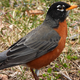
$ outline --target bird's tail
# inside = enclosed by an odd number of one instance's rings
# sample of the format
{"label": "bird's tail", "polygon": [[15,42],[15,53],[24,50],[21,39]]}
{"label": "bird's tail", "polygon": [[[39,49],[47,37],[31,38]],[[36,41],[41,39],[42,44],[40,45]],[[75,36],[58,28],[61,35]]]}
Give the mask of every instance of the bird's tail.
{"label": "bird's tail", "polygon": [[3,70],[2,65],[7,58],[7,55],[6,55],[8,51],[9,50],[5,50],[5,51],[0,53],[0,71],[2,68]]}

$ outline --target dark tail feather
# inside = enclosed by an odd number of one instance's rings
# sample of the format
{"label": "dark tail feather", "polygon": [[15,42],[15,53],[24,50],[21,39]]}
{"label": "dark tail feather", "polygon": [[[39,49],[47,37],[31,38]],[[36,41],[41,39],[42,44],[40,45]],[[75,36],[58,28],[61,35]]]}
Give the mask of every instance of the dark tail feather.
{"label": "dark tail feather", "polygon": [[6,55],[8,51],[7,49],[6,51],[5,51],[1,53],[0,54],[0,63],[7,59],[7,55]]}
{"label": "dark tail feather", "polygon": [[7,54],[8,50],[4,50],[6,51],[0,53],[0,70],[1,68],[1,67],[4,62],[7,58]]}
{"label": "dark tail feather", "polygon": [[19,65],[19,64],[15,62],[16,63],[12,63],[15,61],[13,59],[13,62],[9,61],[8,60],[9,56],[7,56],[7,54],[9,51],[10,50],[5,50],[5,51],[0,53],[0,70],[10,67],[14,67],[13,66]]}

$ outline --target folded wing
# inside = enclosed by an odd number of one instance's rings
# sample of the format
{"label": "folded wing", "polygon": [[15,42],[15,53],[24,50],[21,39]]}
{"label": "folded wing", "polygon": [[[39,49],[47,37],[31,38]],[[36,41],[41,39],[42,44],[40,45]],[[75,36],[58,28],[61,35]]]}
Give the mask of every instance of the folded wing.
{"label": "folded wing", "polygon": [[6,51],[3,53],[6,54],[6,59],[3,61],[2,62],[0,65],[0,69],[1,69],[17,65],[24,64],[33,60],[47,53],[48,52],[49,52],[54,49],[54,48],[58,46],[58,41],[59,43],[60,38],[59,34],[54,30],[53,30],[49,31],[49,32],[45,34],[45,31],[44,34],[39,34],[35,36],[31,36],[29,33],[29,35],[22,38],[10,47],[9,48],[7,52],[8,53],[5,53]]}

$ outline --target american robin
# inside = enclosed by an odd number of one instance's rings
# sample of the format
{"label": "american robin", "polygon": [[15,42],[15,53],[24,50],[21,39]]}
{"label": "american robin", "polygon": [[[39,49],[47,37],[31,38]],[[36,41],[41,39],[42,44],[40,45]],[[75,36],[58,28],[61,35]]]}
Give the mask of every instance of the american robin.
{"label": "american robin", "polygon": [[33,70],[33,69],[37,69],[36,70],[47,65],[58,57],[64,48],[65,46],[66,38],[67,34],[67,30],[66,17],[67,17],[69,13],[69,9],[70,10],[74,8],[76,8],[79,6],[75,5],[72,6],[64,2],[57,2],[53,4],[52,4],[48,11],[45,19],[42,24],[33,30],[25,36],[19,40],[11,46],[6,50],[4,52],[0,53],[0,70],[6,68],[14,66],[19,65],[25,64],[30,67],[31,70],[35,79],[35,80],[39,80],[39,79]]}

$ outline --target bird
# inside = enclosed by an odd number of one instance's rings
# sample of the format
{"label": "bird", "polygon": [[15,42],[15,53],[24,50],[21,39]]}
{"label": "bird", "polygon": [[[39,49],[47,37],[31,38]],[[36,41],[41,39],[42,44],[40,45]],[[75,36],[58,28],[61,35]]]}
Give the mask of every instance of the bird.
{"label": "bird", "polygon": [[[10,67],[12,67],[18,65],[25,65],[29,67],[30,67],[30,69],[35,79],[35,80],[39,80],[38,76],[39,72],[38,70],[41,68],[46,66],[56,59],[61,53],[65,46],[67,34],[67,26],[66,19],[69,14],[69,11],[73,9],[78,7],[78,5],[69,5],[68,3],[62,2],[56,2],[52,4],[48,10],[45,18],[42,24],[37,27],[22,38],[20,39],[12,45],[6,50],[0,53],[0,70]],[[35,68],[35,72],[34,70]]]}

